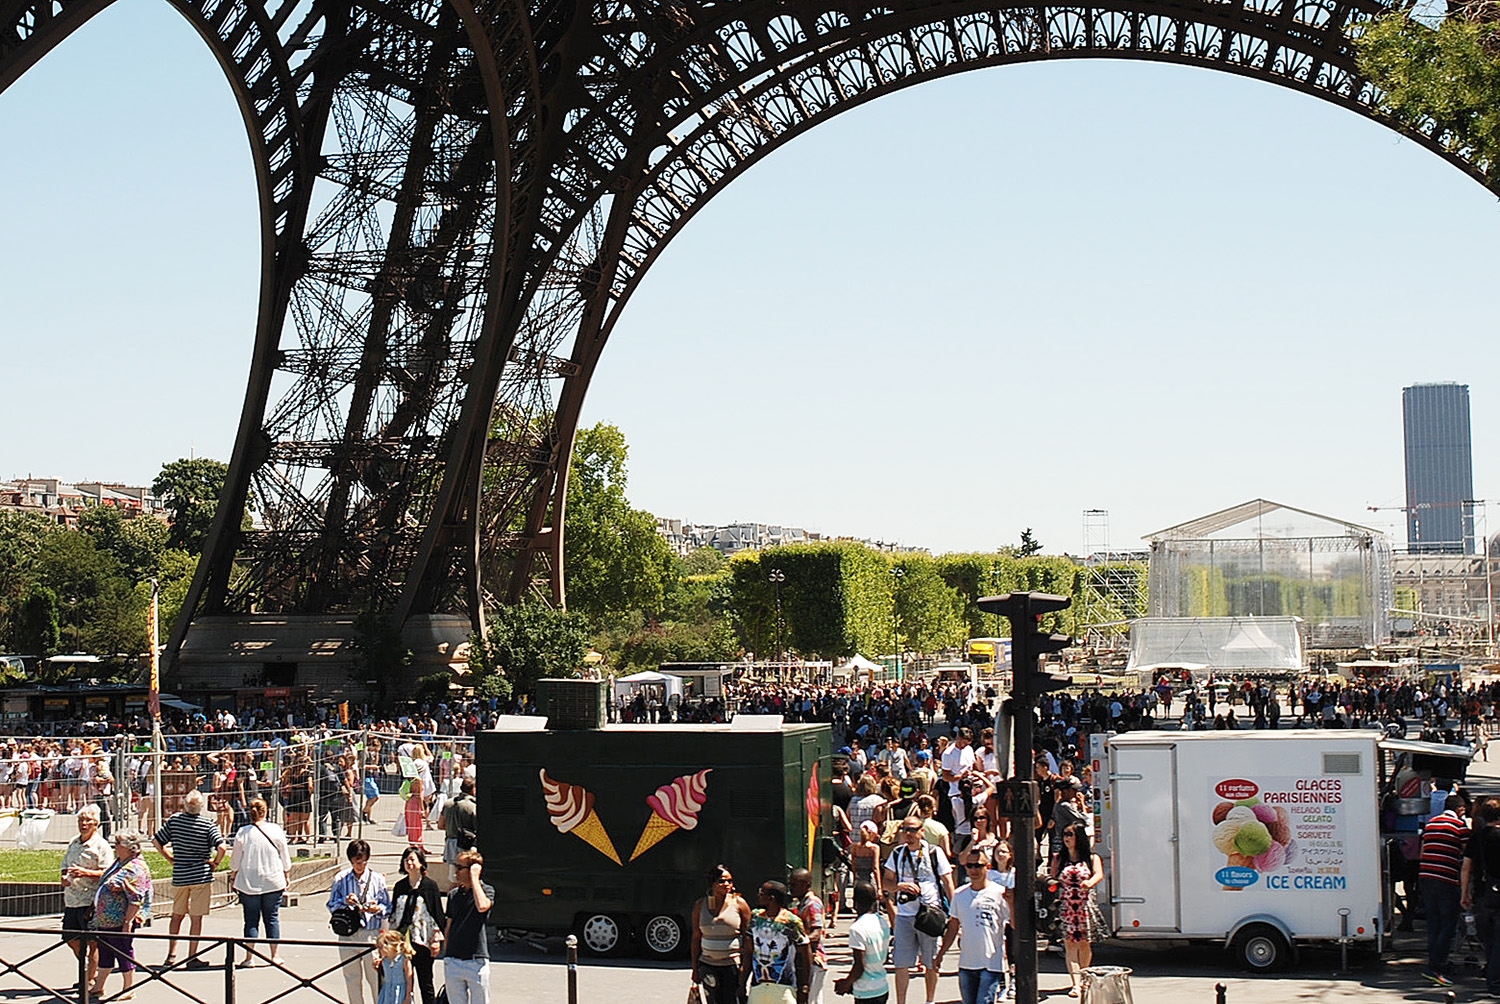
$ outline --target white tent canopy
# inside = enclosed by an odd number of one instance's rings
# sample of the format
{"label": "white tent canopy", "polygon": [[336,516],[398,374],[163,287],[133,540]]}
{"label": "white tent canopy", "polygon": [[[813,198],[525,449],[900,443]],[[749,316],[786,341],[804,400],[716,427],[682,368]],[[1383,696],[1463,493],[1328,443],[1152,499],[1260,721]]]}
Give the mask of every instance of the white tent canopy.
{"label": "white tent canopy", "polygon": [[1163,666],[1188,667],[1201,665],[1202,671],[1262,673],[1300,672],[1304,668],[1299,622],[1297,617],[1205,617],[1201,618],[1144,618],[1131,621],[1128,672],[1140,672]]}
{"label": "white tent canopy", "polygon": [[664,700],[676,695],[680,700],[683,693],[683,681],[681,677],[654,671],[644,671],[632,675],[616,678],[615,683],[615,695],[617,699],[629,700],[640,690],[657,689]]}
{"label": "white tent canopy", "polygon": [[863,673],[883,670],[882,666],[857,653],[846,662],[834,667],[833,672],[835,676],[851,676]]}

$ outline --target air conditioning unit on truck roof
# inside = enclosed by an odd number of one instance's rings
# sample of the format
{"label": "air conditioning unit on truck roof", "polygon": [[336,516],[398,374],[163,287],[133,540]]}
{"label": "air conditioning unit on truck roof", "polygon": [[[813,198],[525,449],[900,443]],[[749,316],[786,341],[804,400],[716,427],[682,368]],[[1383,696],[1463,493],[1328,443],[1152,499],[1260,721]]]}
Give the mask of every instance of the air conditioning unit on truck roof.
{"label": "air conditioning unit on truck roof", "polygon": [[1382,799],[1394,795],[1391,783],[1403,756],[1427,777],[1461,782],[1473,753],[1467,748],[1391,739],[1378,731],[1328,730],[1139,732],[1092,736],[1090,751],[1095,773],[1096,849],[1107,867],[1107,897],[1101,902],[1117,938],[1168,941],[1215,941],[1226,945],[1248,969],[1268,971],[1289,965],[1299,943],[1342,941],[1382,951],[1392,915],[1382,842],[1413,835],[1417,817],[1404,832],[1381,834]]}

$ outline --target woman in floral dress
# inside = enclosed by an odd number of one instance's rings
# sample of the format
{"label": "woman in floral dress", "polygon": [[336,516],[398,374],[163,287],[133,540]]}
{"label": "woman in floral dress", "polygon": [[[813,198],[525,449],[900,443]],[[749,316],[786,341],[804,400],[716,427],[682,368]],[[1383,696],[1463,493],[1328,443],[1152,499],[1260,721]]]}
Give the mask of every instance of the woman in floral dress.
{"label": "woman in floral dress", "polygon": [[1080,993],[1081,970],[1092,965],[1092,942],[1097,936],[1091,906],[1093,890],[1104,878],[1101,858],[1092,852],[1090,840],[1083,824],[1074,822],[1067,825],[1062,834],[1062,853],[1054,859],[1053,874],[1059,881],[1059,908],[1064,937],[1064,945],[1071,983],[1069,997],[1078,997]]}
{"label": "woman in floral dress", "polygon": [[96,893],[91,928],[98,932],[98,968],[90,992],[96,998],[103,998],[106,981],[111,971],[117,969],[122,973],[123,989],[117,1000],[132,1000],[135,964],[133,948],[133,933],[150,915],[152,899],[152,882],[149,869],[141,854],[142,837],[133,831],[121,831],[113,837],[115,860],[104,870]]}

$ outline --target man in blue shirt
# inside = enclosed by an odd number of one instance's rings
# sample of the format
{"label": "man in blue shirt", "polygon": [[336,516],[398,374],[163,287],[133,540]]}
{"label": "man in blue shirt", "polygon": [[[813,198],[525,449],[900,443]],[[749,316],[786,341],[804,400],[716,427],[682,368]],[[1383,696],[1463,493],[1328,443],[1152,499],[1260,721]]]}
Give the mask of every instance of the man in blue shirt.
{"label": "man in blue shirt", "polygon": [[384,874],[368,866],[371,853],[370,844],[361,838],[349,842],[346,853],[351,867],[339,874],[332,886],[327,904],[330,914],[344,906],[359,909],[363,917],[363,926],[352,934],[339,936],[341,966],[350,1004],[364,1004],[362,973],[370,988],[372,1001],[378,1000],[378,982],[375,968],[371,965],[369,946],[373,945],[385,918],[391,913],[391,900]]}

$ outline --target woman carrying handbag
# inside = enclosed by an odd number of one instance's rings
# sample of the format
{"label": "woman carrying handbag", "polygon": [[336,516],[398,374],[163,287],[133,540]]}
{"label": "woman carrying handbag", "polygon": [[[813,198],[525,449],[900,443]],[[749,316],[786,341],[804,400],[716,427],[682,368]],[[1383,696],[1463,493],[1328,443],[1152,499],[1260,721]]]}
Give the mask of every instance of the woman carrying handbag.
{"label": "woman carrying handbag", "polygon": [[[283,965],[278,949],[280,935],[279,906],[289,884],[291,860],[286,833],[280,826],[267,820],[267,804],[258,796],[249,803],[249,822],[236,833],[231,860],[231,886],[239,895],[243,913],[245,939],[256,939],[263,920],[270,949],[270,963]],[[239,968],[253,968],[255,956],[247,951],[245,958],[238,964]]]}
{"label": "woman carrying handbag", "polygon": [[406,936],[413,950],[412,962],[423,1004],[434,1004],[433,960],[440,955],[441,937],[446,921],[438,887],[435,881],[427,875],[427,858],[420,848],[408,847],[401,856],[402,877],[392,889],[392,916],[394,929]]}

